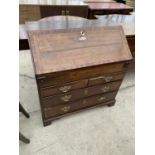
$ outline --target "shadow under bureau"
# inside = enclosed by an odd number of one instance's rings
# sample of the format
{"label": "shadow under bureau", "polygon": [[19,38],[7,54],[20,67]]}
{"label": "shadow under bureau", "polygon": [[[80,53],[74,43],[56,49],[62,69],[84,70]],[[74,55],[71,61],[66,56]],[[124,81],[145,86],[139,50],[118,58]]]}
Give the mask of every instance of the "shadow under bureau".
{"label": "shadow under bureau", "polygon": [[63,116],[86,109],[102,105],[112,106],[115,102],[115,98],[121,84],[124,76],[129,66],[132,56],[127,43],[123,30],[121,26],[111,26],[107,27],[102,27],[78,29],[56,30],[28,31],[29,40],[32,56],[38,89],[43,121],[44,126],[49,125],[54,120]]}

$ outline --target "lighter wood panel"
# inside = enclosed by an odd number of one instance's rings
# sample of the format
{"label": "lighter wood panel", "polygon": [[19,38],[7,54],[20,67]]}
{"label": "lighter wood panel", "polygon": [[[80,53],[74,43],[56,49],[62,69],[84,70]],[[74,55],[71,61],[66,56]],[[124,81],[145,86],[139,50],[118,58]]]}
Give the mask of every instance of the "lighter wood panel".
{"label": "lighter wood panel", "polygon": [[114,27],[107,27],[89,28],[85,28],[86,40],[82,41],[79,40],[80,34],[81,29],[60,30],[54,31],[37,31],[29,32],[29,42],[31,47],[37,74],[42,74],[62,71],[86,67],[111,63],[130,60],[132,59],[131,53],[128,46],[124,35],[123,30],[119,25]]}
{"label": "lighter wood panel", "polygon": [[34,5],[20,5],[19,8],[19,20],[20,24],[23,24],[27,21],[32,21],[39,20],[41,17],[40,10],[40,6]]}
{"label": "lighter wood panel", "polygon": [[22,4],[31,4],[46,5],[88,5],[82,2],[84,1],[80,0],[20,0],[19,3]]}

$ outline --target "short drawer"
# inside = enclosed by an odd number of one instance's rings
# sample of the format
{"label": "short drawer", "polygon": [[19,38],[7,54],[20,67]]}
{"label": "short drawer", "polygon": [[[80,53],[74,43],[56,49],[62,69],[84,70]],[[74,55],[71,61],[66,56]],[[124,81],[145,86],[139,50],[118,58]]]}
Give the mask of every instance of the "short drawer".
{"label": "short drawer", "polygon": [[100,76],[104,74],[108,74],[116,72],[122,72],[127,70],[129,63],[130,62],[120,62],[122,63],[117,63],[109,64],[101,66],[90,67],[88,68],[79,69],[68,71],[55,73],[36,77],[37,83],[39,87],[45,87],[53,85],[60,85],[60,83],[64,83],[68,82],[77,81],[82,79],[86,79],[91,78],[96,76]]}
{"label": "short drawer", "polygon": [[69,91],[81,88],[87,87],[88,81],[87,79],[83,80],[82,80],[68,83],[60,85],[61,86],[54,87],[56,86],[51,86],[43,88],[40,89],[40,93],[41,97],[45,97],[50,96],[56,94],[69,92]]}
{"label": "short drawer", "polygon": [[47,97],[42,99],[42,103],[44,107],[54,106],[54,105],[66,103],[81,99],[87,97],[94,95],[100,94],[116,90],[118,90],[121,83],[121,81],[116,81],[118,82],[113,82],[104,84],[102,85],[98,85],[82,89],[75,90],[70,92],[57,95],[51,96],[52,97]]}
{"label": "short drawer", "polygon": [[109,82],[120,80],[122,80],[125,74],[126,73],[120,72],[122,73],[116,73],[106,74],[96,77],[89,79],[88,86],[91,86],[99,84],[103,84]]}
{"label": "short drawer", "polygon": [[75,102],[73,102],[66,104],[54,106],[52,107],[44,108],[44,114],[46,118],[58,116],[63,115],[63,114],[72,112],[82,109],[97,105],[101,103],[103,103],[107,101],[112,100],[115,98],[117,92],[109,92],[111,93],[102,94],[83,99],[84,100],[79,100]]}
{"label": "short drawer", "polygon": [[41,13],[42,18],[51,16],[64,15],[77,16],[87,18],[88,11],[88,7],[86,6],[64,6],[62,5],[52,6],[43,5],[40,7]]}
{"label": "short drawer", "polygon": [[53,16],[61,15],[65,15],[65,10],[66,10],[65,6],[55,6],[41,5],[40,7],[41,17],[43,18]]}
{"label": "short drawer", "polygon": [[88,14],[88,7],[86,6],[66,6],[66,15],[75,16],[77,16],[87,18]]}

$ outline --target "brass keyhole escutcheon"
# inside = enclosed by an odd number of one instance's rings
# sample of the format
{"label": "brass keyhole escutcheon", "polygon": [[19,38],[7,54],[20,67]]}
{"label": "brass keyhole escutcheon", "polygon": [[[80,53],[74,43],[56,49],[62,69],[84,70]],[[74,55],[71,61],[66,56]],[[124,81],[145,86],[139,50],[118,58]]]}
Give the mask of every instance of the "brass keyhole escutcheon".
{"label": "brass keyhole escutcheon", "polygon": [[86,104],[87,103],[86,100],[83,100],[83,104]]}
{"label": "brass keyhole escutcheon", "polygon": [[81,41],[86,40],[86,36],[84,31],[82,30],[81,29],[80,34],[79,40]]}
{"label": "brass keyhole escutcheon", "polygon": [[88,89],[84,90],[84,94],[87,95],[88,94],[88,90],[86,90]]}
{"label": "brass keyhole escutcheon", "polygon": [[80,35],[83,36],[85,36],[85,32],[84,31],[80,31]]}

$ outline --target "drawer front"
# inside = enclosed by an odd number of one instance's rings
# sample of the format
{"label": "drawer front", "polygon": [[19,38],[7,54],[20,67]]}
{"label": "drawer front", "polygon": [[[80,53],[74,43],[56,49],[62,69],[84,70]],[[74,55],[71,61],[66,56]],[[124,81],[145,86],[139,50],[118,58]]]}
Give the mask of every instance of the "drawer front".
{"label": "drawer front", "polygon": [[122,72],[120,73],[106,74],[96,77],[89,79],[88,86],[91,86],[99,84],[103,84],[109,82],[118,80],[122,80],[125,74],[125,73]]}
{"label": "drawer front", "polygon": [[66,6],[66,15],[75,16],[77,16],[87,18],[88,14],[88,7],[86,6]]}
{"label": "drawer front", "polygon": [[41,97],[45,97],[50,96],[56,94],[69,92],[70,91],[76,89],[87,87],[88,81],[89,80],[82,80],[74,82],[64,84],[57,87],[51,86],[52,87],[41,88],[40,91]]}
{"label": "drawer front", "polygon": [[62,115],[66,113],[73,112],[77,110],[83,109],[86,108],[97,105],[98,104],[103,103],[107,101],[111,100],[115,98],[117,92],[113,92],[109,93],[103,94],[98,95],[83,99],[84,100],[78,100],[80,101],[73,102],[66,104],[56,106],[52,107],[44,108],[44,112],[45,118],[46,118]]}
{"label": "drawer front", "polygon": [[64,15],[77,16],[87,18],[88,10],[87,6],[82,7],[84,6],[41,6],[40,9],[41,10],[41,14],[42,18],[52,16],[60,15]]}
{"label": "drawer front", "polygon": [[37,76],[36,80],[39,87],[45,87],[53,85],[60,85],[60,83],[63,83],[85,79],[98,76],[109,73],[120,72],[126,71],[126,70],[128,67],[128,63],[123,63],[123,62],[121,63],[109,64],[101,66],[92,67],[80,69],[70,71],[55,73],[56,74],[51,74],[43,76]]}
{"label": "drawer front", "polygon": [[90,12],[96,15],[103,15],[108,14],[106,15],[113,14],[122,14],[127,15],[134,10],[132,8],[130,9],[131,8],[127,9],[123,9],[119,8],[121,9],[110,9],[112,10],[109,9],[105,10],[107,9],[102,10],[94,9],[95,10],[90,10]]}
{"label": "drawer front", "polygon": [[60,15],[65,15],[65,8],[66,10],[65,6],[51,6],[43,5],[41,6],[40,7],[41,16],[42,18],[46,17]]}
{"label": "drawer front", "polygon": [[42,103],[44,107],[54,106],[54,105],[66,103],[66,104],[73,101],[84,98],[86,97],[95,95],[104,93],[116,90],[118,90],[121,83],[121,81],[116,81],[118,82],[113,82],[101,85],[94,86],[83,89],[80,89],[76,90],[66,93],[58,95],[56,95],[42,99]]}

